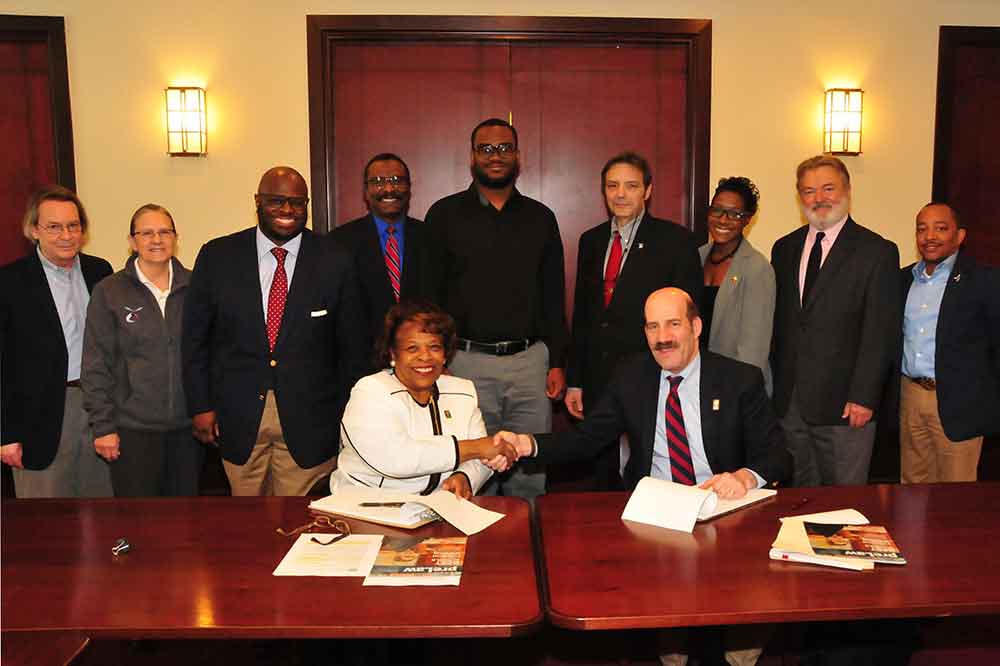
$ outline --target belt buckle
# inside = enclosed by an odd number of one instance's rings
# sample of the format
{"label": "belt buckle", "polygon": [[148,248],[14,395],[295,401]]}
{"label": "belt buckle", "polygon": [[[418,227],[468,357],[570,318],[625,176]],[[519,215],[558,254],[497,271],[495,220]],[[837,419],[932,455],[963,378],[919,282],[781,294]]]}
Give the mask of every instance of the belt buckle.
{"label": "belt buckle", "polygon": [[509,349],[510,341],[503,341],[495,343],[496,355],[500,356],[509,354]]}

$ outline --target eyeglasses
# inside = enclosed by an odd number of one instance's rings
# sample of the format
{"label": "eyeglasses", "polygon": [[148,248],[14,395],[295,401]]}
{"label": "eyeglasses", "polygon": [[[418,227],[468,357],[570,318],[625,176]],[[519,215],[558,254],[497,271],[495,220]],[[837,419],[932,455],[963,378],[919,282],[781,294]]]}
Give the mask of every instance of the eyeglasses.
{"label": "eyeglasses", "polygon": [[160,238],[168,239],[173,238],[176,232],[171,229],[163,229],[159,230],[145,230],[134,232],[132,237],[138,237],[145,241],[149,241],[155,238],[159,239]]}
{"label": "eyeglasses", "polygon": [[60,236],[65,232],[69,235],[73,236],[82,233],[82,224],[79,222],[71,222],[65,225],[56,223],[38,224],[37,226],[45,233],[50,236],[56,237]]}
{"label": "eyeglasses", "polygon": [[474,149],[476,153],[482,156],[488,156],[495,153],[503,157],[513,153],[516,149],[515,144],[508,142],[507,143],[493,144],[484,143],[476,145]]}
{"label": "eyeglasses", "polygon": [[411,182],[408,176],[391,175],[393,176],[377,176],[369,178],[364,182],[369,186],[377,189],[388,186],[403,188],[407,188]]}
{"label": "eyeglasses", "polygon": [[306,197],[289,197],[277,195],[265,194],[259,194],[260,200],[264,207],[278,209],[283,208],[287,203],[292,209],[304,210],[308,204],[310,198]]}
{"label": "eyeglasses", "polygon": [[286,536],[296,536],[312,529],[317,529],[325,531],[332,530],[338,532],[338,535],[324,542],[314,536],[309,541],[325,546],[332,544],[345,538],[351,534],[350,524],[343,520],[332,520],[329,516],[321,515],[314,518],[311,522],[291,530],[285,530],[277,527],[276,531],[279,535]]}
{"label": "eyeglasses", "polygon": [[719,207],[717,206],[710,206],[707,213],[711,216],[725,217],[730,220],[735,221],[741,221],[749,219],[753,216],[750,213],[736,209]]}

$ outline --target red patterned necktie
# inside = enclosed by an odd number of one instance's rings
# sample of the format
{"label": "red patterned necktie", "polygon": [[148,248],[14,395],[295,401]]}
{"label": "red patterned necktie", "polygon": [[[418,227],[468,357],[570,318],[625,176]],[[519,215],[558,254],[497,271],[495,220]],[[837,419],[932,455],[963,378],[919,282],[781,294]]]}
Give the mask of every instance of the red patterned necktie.
{"label": "red patterned necktie", "polygon": [[614,234],[612,245],[605,271],[604,278],[604,307],[607,308],[611,301],[622,263],[623,252],[620,233],[616,230]]}
{"label": "red patterned necktie", "polygon": [[271,251],[278,263],[274,273],[269,293],[266,322],[266,326],[270,349],[274,350],[281,324],[287,298],[288,282],[284,262],[289,250],[279,247],[275,247]]}
{"label": "red patterned necktie", "polygon": [[400,300],[400,265],[397,241],[395,235],[395,225],[389,224],[386,230],[387,236],[385,248],[385,262],[388,275],[396,302]]}
{"label": "red patterned necktie", "polygon": [[674,482],[686,485],[695,485],[695,475],[678,393],[678,386],[684,378],[680,376],[670,376],[669,380],[671,385],[666,404],[665,422],[670,462],[671,475]]}

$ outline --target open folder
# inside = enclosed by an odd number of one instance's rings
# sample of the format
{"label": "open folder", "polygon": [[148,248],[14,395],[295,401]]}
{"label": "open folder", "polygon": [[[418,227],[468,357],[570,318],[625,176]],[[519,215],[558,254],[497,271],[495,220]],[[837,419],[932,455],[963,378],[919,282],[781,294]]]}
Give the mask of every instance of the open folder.
{"label": "open folder", "polygon": [[504,514],[484,509],[447,491],[439,490],[425,496],[357,486],[341,486],[335,494],[309,503],[309,509],[322,513],[358,519],[378,524],[408,529],[419,527],[440,518],[449,523],[467,535],[476,534],[503,518]]}
{"label": "open folder", "polygon": [[813,564],[858,571],[870,570],[874,569],[874,561],[816,554],[811,545],[805,527],[806,522],[831,525],[865,525],[870,522],[864,515],[852,508],[781,518],[781,527],[769,553],[771,559]]}
{"label": "open folder", "polygon": [[714,491],[680,484],[647,476],[641,479],[631,496],[622,515],[622,519],[692,533],[696,521],[706,521],[743,508],[774,496],[778,491],[770,489],[750,489],[744,497],[739,499],[720,499]]}

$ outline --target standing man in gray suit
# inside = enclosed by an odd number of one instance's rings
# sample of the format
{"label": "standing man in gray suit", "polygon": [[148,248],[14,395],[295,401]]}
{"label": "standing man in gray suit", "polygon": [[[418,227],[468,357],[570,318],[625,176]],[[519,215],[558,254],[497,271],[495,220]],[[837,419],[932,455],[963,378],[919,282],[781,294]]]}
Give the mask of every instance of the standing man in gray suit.
{"label": "standing man in gray suit", "polygon": [[834,156],[822,155],[803,161],[797,169],[797,187],[801,210],[809,223],[775,242],[771,255],[776,279],[776,303],[773,339],[774,405],[783,425],[794,461],[794,481],[797,486],[866,484],[874,441],[877,414],[898,347],[901,311],[898,285],[899,255],[896,245],[855,222],[850,216],[851,194],[850,174],[843,162]]}

